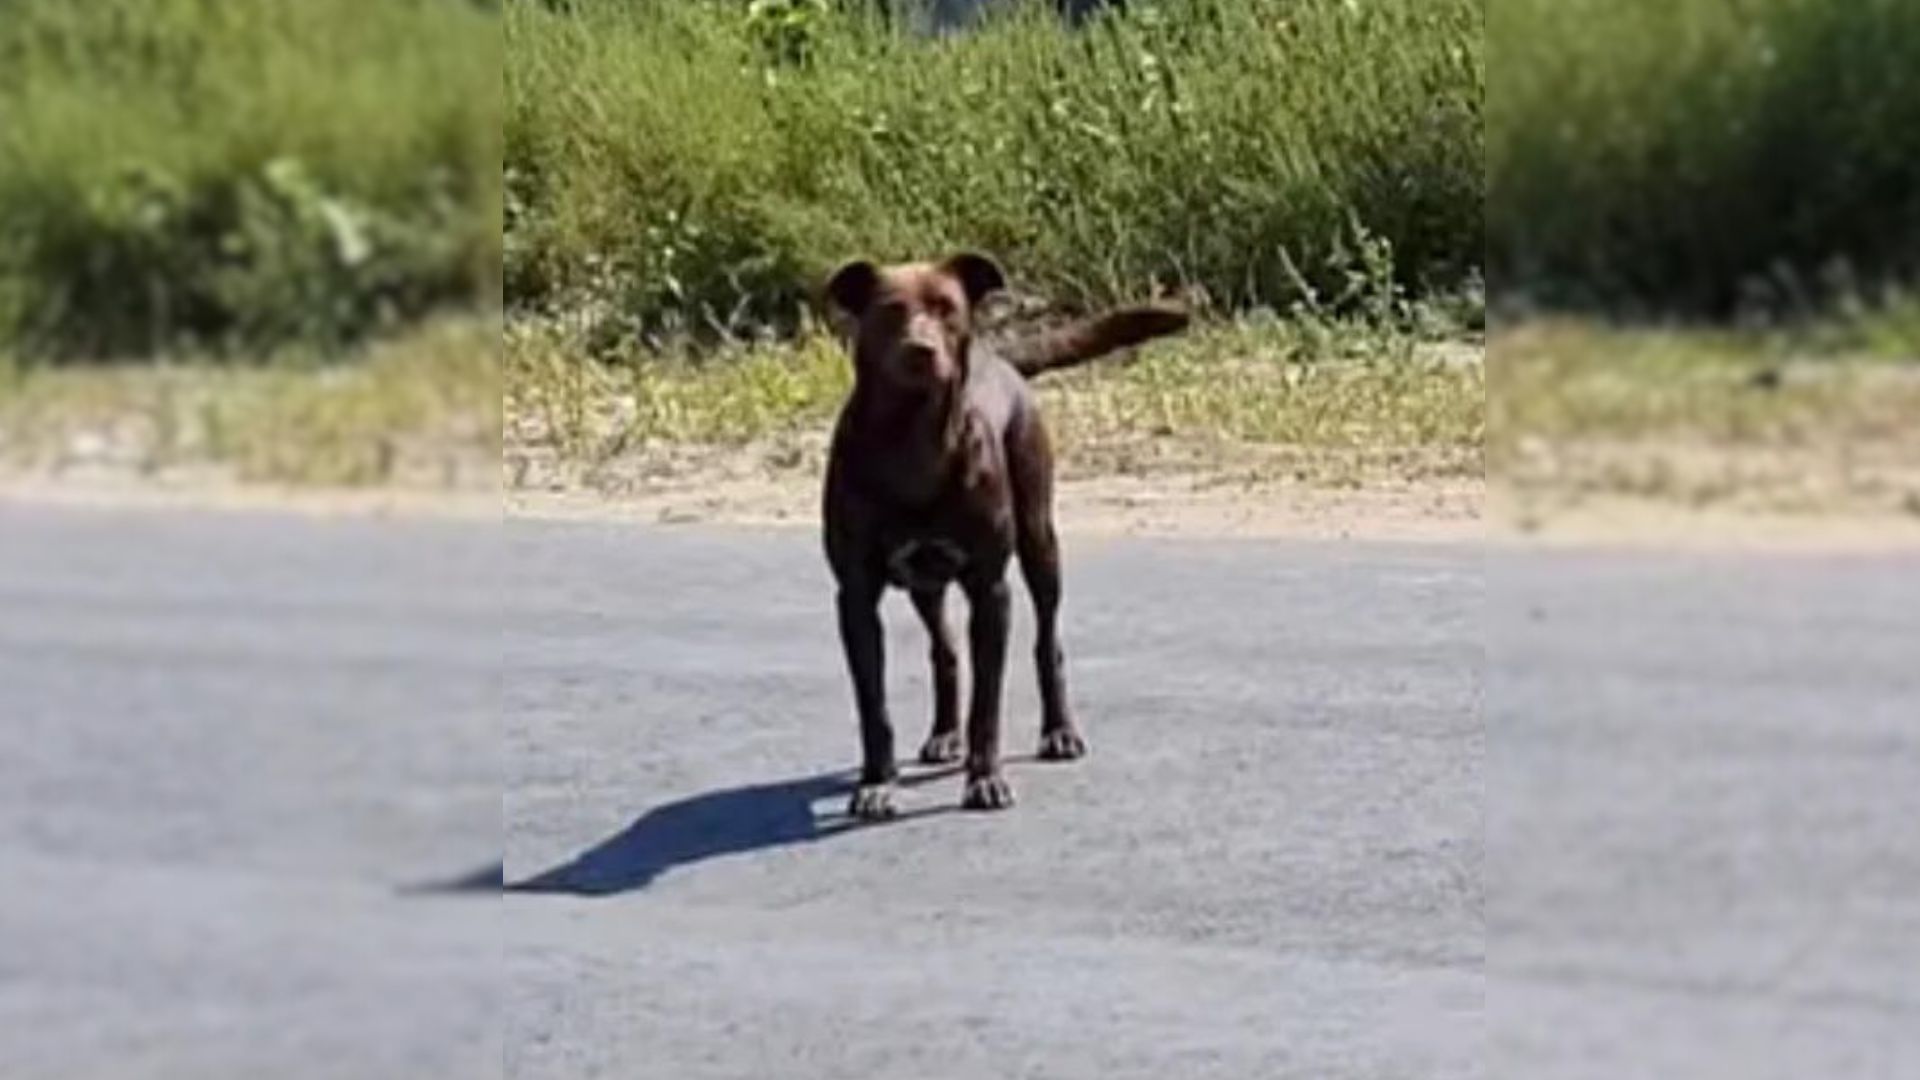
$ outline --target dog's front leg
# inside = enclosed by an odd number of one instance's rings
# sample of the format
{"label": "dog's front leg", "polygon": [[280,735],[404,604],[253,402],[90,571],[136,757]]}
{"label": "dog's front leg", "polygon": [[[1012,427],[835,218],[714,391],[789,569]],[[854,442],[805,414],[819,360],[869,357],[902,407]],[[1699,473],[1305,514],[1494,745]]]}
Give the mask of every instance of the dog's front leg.
{"label": "dog's front leg", "polygon": [[1010,613],[1010,596],[1003,569],[989,580],[967,585],[970,608],[969,641],[973,672],[972,698],[968,722],[968,750],[963,807],[970,809],[1001,809],[1013,805],[1013,792],[1000,769],[999,742],[1000,712]]}
{"label": "dog's front leg", "polygon": [[884,684],[884,639],[879,616],[880,587],[864,582],[843,583],[837,594],[839,631],[852,681],[860,727],[863,757],[862,771],[849,808],[850,815],[867,820],[893,816],[893,784],[897,774],[893,746],[893,734],[886,707]]}

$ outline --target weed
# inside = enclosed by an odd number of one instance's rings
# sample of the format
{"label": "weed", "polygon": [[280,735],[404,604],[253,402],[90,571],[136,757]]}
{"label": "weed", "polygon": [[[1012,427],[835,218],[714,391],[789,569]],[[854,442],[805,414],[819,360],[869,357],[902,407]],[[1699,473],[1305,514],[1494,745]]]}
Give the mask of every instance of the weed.
{"label": "weed", "polygon": [[720,338],[795,331],[812,282],[849,254],[896,259],[963,247],[991,249],[1018,270],[1027,288],[1084,307],[1177,285],[1205,293],[1221,311],[1290,307],[1311,297],[1343,314],[1379,292],[1351,287],[1349,272],[1390,277],[1407,296],[1468,280],[1482,252],[1481,5],[1475,0],[1160,0],[1070,31],[1044,2],[1012,5],[969,34],[930,40],[892,31],[869,16],[871,5],[766,0],[743,12],[731,5],[579,0],[562,13],[531,3],[508,6],[506,300],[517,312],[585,313],[595,352],[632,339]]}
{"label": "weed", "polygon": [[263,353],[293,342],[331,349],[414,320],[442,304],[497,303],[500,260],[500,16],[469,4],[340,0],[324,4],[208,3],[197,0],[13,0],[0,25],[0,277],[0,339],[27,357],[132,357],[164,353]]}
{"label": "weed", "polygon": [[497,481],[502,425],[501,334],[497,319],[433,321],[372,349],[351,366],[334,363],[310,349],[294,349],[243,367],[187,358],[168,365],[132,364],[18,369],[0,393],[0,467],[54,475],[97,470],[142,476],[213,470],[249,482],[335,486],[398,484],[439,488],[489,486]]}
{"label": "weed", "polygon": [[1488,255],[1495,294],[1622,311],[1799,317],[1820,313],[1829,302],[1920,274],[1920,83],[1920,7],[1907,0],[1751,0],[1741,3],[1658,0],[1504,0],[1491,6],[1488,39],[1498,74],[1488,101]]}

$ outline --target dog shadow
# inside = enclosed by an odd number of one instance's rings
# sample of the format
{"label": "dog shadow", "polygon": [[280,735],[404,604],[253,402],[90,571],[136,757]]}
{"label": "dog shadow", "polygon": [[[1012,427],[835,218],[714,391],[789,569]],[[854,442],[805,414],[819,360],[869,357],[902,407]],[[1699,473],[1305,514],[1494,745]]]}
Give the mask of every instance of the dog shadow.
{"label": "dog shadow", "polygon": [[[814,803],[829,799],[844,801],[855,789],[853,774],[837,771],[798,779],[736,787],[700,794],[652,808],[619,833],[599,843],[565,863],[502,887],[507,892],[608,896],[646,888],[665,872],[715,858],[820,841],[871,825],[894,823],[944,812],[952,807],[926,807],[875,823],[856,821],[843,813],[815,814]],[[903,774],[900,786],[913,786],[957,774],[957,766]]]}
{"label": "dog shadow", "polygon": [[406,896],[424,896],[498,893],[505,887],[503,862],[497,862],[452,878],[410,884],[399,887],[398,892]]}

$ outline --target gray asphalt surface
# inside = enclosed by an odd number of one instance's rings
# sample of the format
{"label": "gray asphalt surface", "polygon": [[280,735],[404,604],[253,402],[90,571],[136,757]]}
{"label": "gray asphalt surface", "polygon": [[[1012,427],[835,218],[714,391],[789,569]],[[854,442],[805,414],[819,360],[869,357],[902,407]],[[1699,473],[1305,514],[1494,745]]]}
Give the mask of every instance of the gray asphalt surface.
{"label": "gray asphalt surface", "polygon": [[500,790],[498,526],[28,510],[0,502],[0,952],[0,1075],[10,1080],[477,1077],[499,1073],[502,999],[498,892],[410,894],[498,859]]}
{"label": "gray asphalt surface", "polygon": [[[1093,751],[1077,765],[1012,764],[1018,807],[1002,815],[961,813],[956,775],[911,785],[899,823],[838,831],[856,731],[831,613],[831,585],[813,533],[660,532],[556,526],[514,529],[514,559],[530,599],[509,658],[505,875],[588,892],[511,895],[506,902],[509,1076],[1060,1078],[1446,1077],[1481,1076],[1483,976],[1479,556],[1445,548],[1068,541],[1065,628],[1070,687]],[[924,636],[902,596],[887,602],[893,711],[910,751],[930,719]],[[1030,755],[1038,740],[1029,612],[1017,619],[1007,718],[1009,749]]]}
{"label": "gray asphalt surface", "polygon": [[1489,1008],[1492,1075],[1522,1079],[1920,1077],[1920,557],[1747,559],[1642,555],[1505,555],[1489,578],[1488,783]]}
{"label": "gray asphalt surface", "polygon": [[[44,511],[0,506],[0,874],[0,1076],[681,1077],[1700,1077],[1909,1076],[1920,1055],[1920,732],[1920,575],[1913,560],[1718,559],[1379,546],[1068,540],[1068,683],[1094,751],[1077,765],[1011,764],[1020,806],[1002,816],[959,813],[957,776],[912,783],[899,823],[848,829],[839,815],[856,743],[822,564],[811,534]],[[924,641],[904,602],[888,606],[894,714],[910,749],[927,719]],[[1009,749],[1030,751],[1037,717],[1023,610],[1010,673]]]}

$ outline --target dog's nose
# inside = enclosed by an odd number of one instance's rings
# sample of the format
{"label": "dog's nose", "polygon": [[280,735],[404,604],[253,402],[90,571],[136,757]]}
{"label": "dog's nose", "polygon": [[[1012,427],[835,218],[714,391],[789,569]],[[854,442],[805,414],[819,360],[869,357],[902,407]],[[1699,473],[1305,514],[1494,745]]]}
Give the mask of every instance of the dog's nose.
{"label": "dog's nose", "polygon": [[934,349],[925,343],[909,341],[902,344],[899,355],[905,367],[914,374],[924,375],[933,372],[937,357]]}

